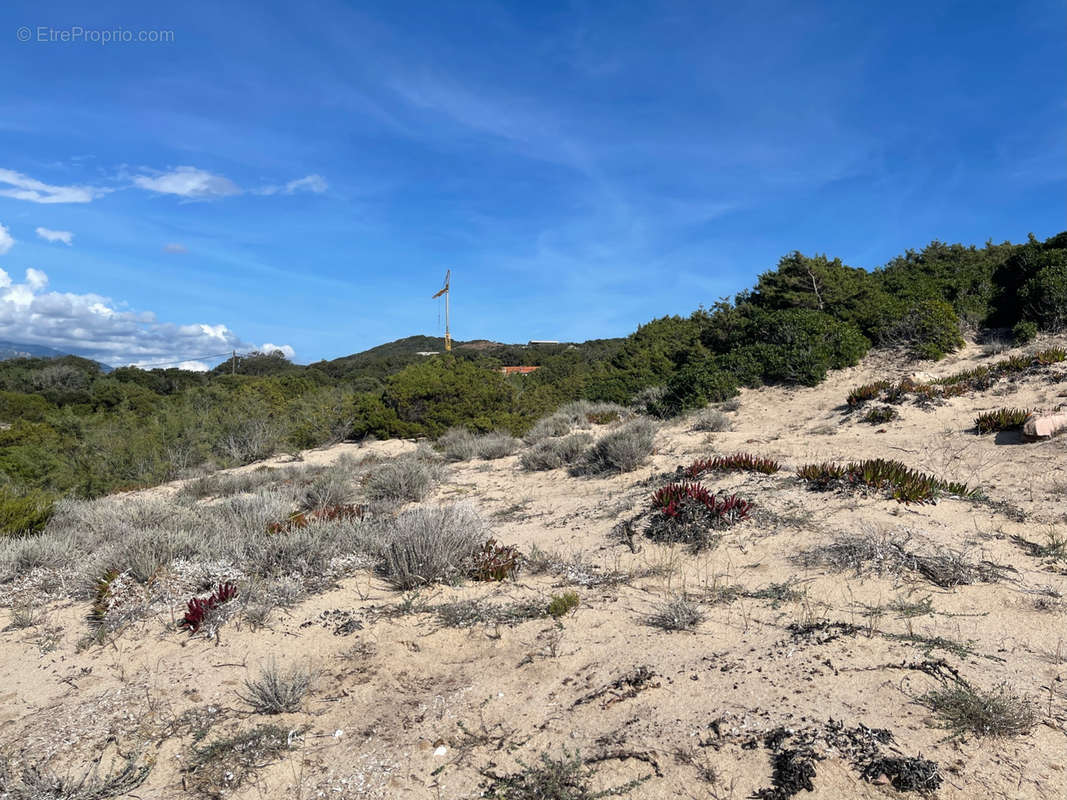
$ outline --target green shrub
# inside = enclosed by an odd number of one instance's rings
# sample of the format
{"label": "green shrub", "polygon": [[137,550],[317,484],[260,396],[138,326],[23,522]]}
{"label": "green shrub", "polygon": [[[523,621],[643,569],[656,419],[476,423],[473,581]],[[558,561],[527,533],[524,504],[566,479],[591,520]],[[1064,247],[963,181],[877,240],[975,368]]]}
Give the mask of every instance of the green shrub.
{"label": "green shrub", "polygon": [[578,606],[580,601],[577,593],[573,591],[568,591],[558,595],[553,595],[547,607],[548,614],[557,619],[561,618]]}
{"label": "green shrub", "polygon": [[54,501],[52,497],[40,491],[17,492],[7,487],[0,487],[0,536],[6,536],[38,533],[43,530],[53,513]]}
{"label": "green shrub", "polygon": [[952,306],[943,300],[922,300],[914,305],[902,316],[882,331],[881,341],[886,344],[905,347],[911,358],[926,360],[938,360],[962,347],[964,343],[960,330],[960,321]]}
{"label": "green shrub", "polygon": [[1040,329],[1055,331],[1061,330],[1067,326],[1067,254],[1062,251],[1057,261],[1049,264],[1038,271],[1035,276],[1026,282],[1019,291],[1019,297],[1025,318],[1036,323]]}
{"label": "green shrub", "polygon": [[1038,328],[1037,324],[1029,320],[1022,320],[1016,324],[1012,330],[1012,341],[1016,346],[1026,344],[1032,341],[1036,338],[1038,332]]}
{"label": "green shrub", "polygon": [[664,417],[674,416],[688,409],[702,407],[711,403],[724,401],[738,393],[738,381],[733,375],[719,368],[712,359],[688,365],[676,373],[667,383],[666,392],[661,401],[653,404],[655,416]]}

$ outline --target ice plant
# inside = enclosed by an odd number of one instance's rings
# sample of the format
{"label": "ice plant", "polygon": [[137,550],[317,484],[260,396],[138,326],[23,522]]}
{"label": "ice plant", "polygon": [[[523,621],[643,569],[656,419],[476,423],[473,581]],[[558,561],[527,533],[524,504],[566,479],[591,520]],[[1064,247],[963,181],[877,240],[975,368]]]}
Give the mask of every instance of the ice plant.
{"label": "ice plant", "polygon": [[217,589],[207,598],[193,597],[188,601],[186,614],[179,623],[179,627],[186,629],[191,633],[198,632],[208,617],[221,606],[227,603],[235,597],[237,592],[236,587],[232,582],[220,583]]}

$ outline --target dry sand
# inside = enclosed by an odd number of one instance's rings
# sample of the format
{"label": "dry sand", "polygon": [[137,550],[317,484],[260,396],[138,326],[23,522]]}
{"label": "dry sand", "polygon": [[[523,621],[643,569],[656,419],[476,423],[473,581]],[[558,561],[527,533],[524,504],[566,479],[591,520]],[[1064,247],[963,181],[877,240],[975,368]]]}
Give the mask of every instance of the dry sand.
{"label": "dry sand", "polygon": [[[405,599],[368,571],[344,581],[258,631],[230,623],[217,644],[151,619],[103,647],[75,650],[86,629],[84,602],[47,608],[48,624],[59,629],[55,649],[42,654],[37,628],[0,633],[0,749],[17,757],[52,758],[61,771],[138,752],[154,766],[132,798],[189,797],[188,762],[199,725],[207,741],[266,722],[293,732],[293,749],[260,765],[232,798],[477,798],[488,773],[512,774],[544,753],[597,756],[595,785],[605,788],[648,777],[626,797],[745,798],[772,785],[772,755],[762,738],[777,727],[824,732],[829,720],[890,730],[885,755],[922,756],[941,765],[940,798],[1062,798],[1067,796],[1067,604],[1067,563],[1034,558],[1011,537],[1041,542],[1051,529],[1067,536],[1067,437],[1025,446],[1011,436],[975,436],[974,414],[998,406],[1054,408],[1067,402],[1064,365],[1040,375],[926,409],[905,403],[899,419],[875,428],[842,407],[849,387],[878,378],[908,374],[914,367],[873,355],[856,368],[835,373],[818,388],[745,390],[728,432],[703,434],[678,421],[661,429],[655,455],[638,471],[609,478],[569,477],[564,470],[526,474],[512,458],[456,464],[430,503],[469,500],[492,524],[497,539],[529,552],[533,545],[578,559],[568,573],[520,576],[516,581],[435,588]],[[742,450],[781,460],[778,475],[724,474],[703,480],[714,491],[738,492],[755,503],[760,513],[726,532],[719,547],[699,554],[642,540],[636,554],[611,530],[646,507],[657,477],[702,456]],[[897,534],[1009,568],[1001,581],[940,588],[916,573],[858,575],[797,564],[797,552],[844,534]],[[884,457],[985,488],[994,505],[945,498],[934,505],[902,505],[881,496],[810,492],[791,473],[802,462]],[[1037,722],[1026,736],[951,738],[917,698],[941,685],[931,673],[939,659],[982,690],[1002,686],[1033,703]],[[548,618],[510,626],[442,627],[426,607],[457,598],[541,599],[566,590],[578,591],[581,605],[559,624]],[[268,718],[249,714],[235,693],[269,658],[314,669],[313,691],[301,712]],[[889,785],[864,780],[845,754],[828,749],[816,768],[811,798],[878,798],[897,795]],[[704,602],[707,618],[692,632],[667,632],[644,622],[658,604],[682,591]],[[327,463],[347,452],[393,455],[415,447],[406,441],[306,452],[306,462]],[[942,375],[992,360],[973,346],[925,370]],[[786,583],[799,593],[790,599],[714,598]],[[886,606],[928,599],[933,612],[906,618]],[[933,636],[967,645],[963,655],[928,644]],[[595,571],[637,576],[616,585],[590,577]],[[788,627],[840,622],[803,636]],[[406,599],[414,608],[408,614],[383,614]]]}

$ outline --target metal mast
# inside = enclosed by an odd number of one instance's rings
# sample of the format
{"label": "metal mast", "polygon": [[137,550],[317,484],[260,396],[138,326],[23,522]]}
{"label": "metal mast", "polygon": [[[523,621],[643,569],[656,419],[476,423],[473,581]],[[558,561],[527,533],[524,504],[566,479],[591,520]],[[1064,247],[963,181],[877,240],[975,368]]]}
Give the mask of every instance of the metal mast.
{"label": "metal mast", "polygon": [[452,346],[449,323],[450,321],[450,268],[446,274],[443,288],[434,295],[433,294],[432,300],[444,295],[445,298],[445,348],[446,352],[451,352]]}

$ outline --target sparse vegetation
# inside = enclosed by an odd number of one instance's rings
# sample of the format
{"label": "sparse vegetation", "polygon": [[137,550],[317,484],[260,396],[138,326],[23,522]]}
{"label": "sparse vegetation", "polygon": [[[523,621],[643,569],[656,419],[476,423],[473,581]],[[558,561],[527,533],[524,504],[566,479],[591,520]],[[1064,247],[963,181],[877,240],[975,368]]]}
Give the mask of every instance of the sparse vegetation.
{"label": "sparse vegetation", "polygon": [[151,771],[151,765],[140,763],[134,756],[122,760],[102,775],[99,760],[90,768],[79,775],[61,775],[36,762],[23,767],[19,776],[7,776],[5,766],[0,760],[0,795],[7,800],[103,800],[128,794],[140,786]]}
{"label": "sparse vegetation", "polygon": [[440,507],[419,506],[403,512],[383,532],[381,545],[382,569],[387,580],[396,588],[407,590],[423,585],[441,582],[454,582],[464,576],[472,560],[484,546],[488,538],[485,524],[471,506],[463,503]]}
{"label": "sparse vegetation", "polygon": [[580,432],[561,437],[542,439],[520,455],[520,466],[529,471],[535,471],[555,469],[578,465],[594,440],[591,434]]}
{"label": "sparse vegetation", "polygon": [[688,543],[697,549],[710,546],[717,541],[718,532],[745,519],[753,508],[749,502],[735,495],[717,497],[700,483],[672,483],[658,489],[653,495],[651,504],[652,512],[645,534],[657,541]]}
{"label": "sparse vegetation", "polygon": [[594,788],[594,772],[580,756],[565,752],[557,759],[546,753],[541,754],[539,763],[533,765],[519,764],[522,768],[517,774],[502,776],[489,772],[484,772],[488,780],[483,786],[481,796],[498,800],[593,800],[610,796],[622,796],[645,781],[638,778],[620,786],[598,790]]}
{"label": "sparse vegetation", "polygon": [[648,625],[670,631],[693,630],[705,619],[705,615],[699,604],[688,595],[683,593],[674,597],[659,605],[645,618]]}
{"label": "sparse vegetation", "polygon": [[732,455],[715,457],[708,459],[699,459],[685,468],[684,473],[690,479],[697,479],[711,472],[722,471],[746,471],[764,474],[773,474],[779,471],[781,465],[774,460],[745,453],[738,453]]}
{"label": "sparse vegetation", "polygon": [[887,423],[895,419],[899,416],[899,412],[895,407],[889,406],[879,406],[881,407],[872,408],[867,411],[862,418],[864,422],[874,425],[879,425]]}
{"label": "sparse vegetation", "polygon": [[580,601],[579,596],[575,591],[567,591],[560,594],[552,596],[547,607],[548,614],[556,619],[560,619],[574,609],[578,607]]}
{"label": "sparse vegetation", "polygon": [[945,481],[907,467],[898,461],[883,459],[869,459],[861,462],[851,462],[844,466],[831,463],[802,465],[797,471],[797,475],[813,489],[823,491],[835,488],[850,489],[862,488],[882,491],[902,503],[919,503],[932,502],[942,495],[950,495],[966,498],[977,498],[980,494],[979,490],[958,482]]}
{"label": "sparse vegetation", "polygon": [[1034,412],[1026,409],[1002,409],[981,413],[975,420],[976,431],[980,434],[1019,429]]}
{"label": "sparse vegetation", "polygon": [[245,691],[237,694],[254,712],[271,715],[294,712],[298,710],[311,685],[311,676],[309,670],[299,667],[294,667],[288,670],[281,669],[273,660],[261,669],[259,676],[245,680]]}
{"label": "sparse vegetation", "polygon": [[607,434],[595,442],[586,455],[584,462],[576,467],[577,471],[594,474],[629,472],[640,466],[652,454],[657,425],[647,418],[638,418]]}
{"label": "sparse vegetation", "polygon": [[425,498],[437,483],[442,480],[443,472],[439,464],[416,456],[408,456],[395,459],[377,466],[366,481],[366,491],[372,501],[410,502],[418,502]]}
{"label": "sparse vegetation", "polygon": [[730,420],[723,411],[717,408],[711,407],[702,410],[695,414],[692,420],[692,428],[695,431],[712,432],[721,432],[731,430],[732,424]]}
{"label": "sparse vegetation", "polygon": [[200,747],[194,748],[184,770],[190,788],[198,795],[214,800],[228,796],[254,777],[257,772],[276,760],[281,754],[290,749],[294,734],[299,733],[274,725],[261,725],[249,730],[214,740]]}
{"label": "sparse vegetation", "polygon": [[469,574],[474,580],[485,581],[501,581],[515,576],[522,561],[522,557],[517,547],[509,545],[501,545],[494,539],[488,539],[482,549],[473,556]]}
{"label": "sparse vegetation", "polygon": [[950,731],[953,737],[961,737],[969,733],[980,736],[1005,737],[1024,735],[1032,729],[1037,719],[1034,709],[1028,701],[1011,692],[1003,684],[990,692],[975,688],[960,680],[956,680],[951,685],[930,692],[919,699],[939,718],[941,725]]}

